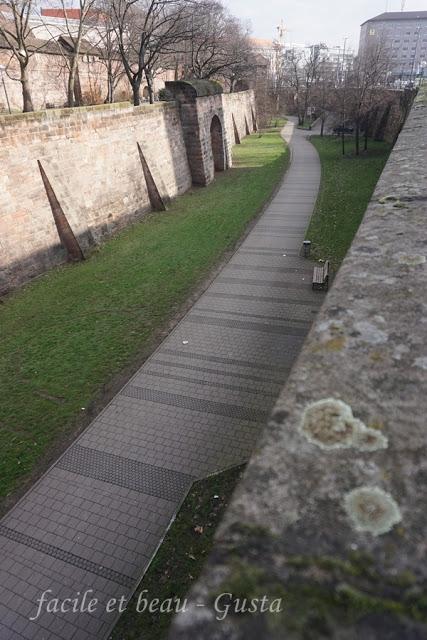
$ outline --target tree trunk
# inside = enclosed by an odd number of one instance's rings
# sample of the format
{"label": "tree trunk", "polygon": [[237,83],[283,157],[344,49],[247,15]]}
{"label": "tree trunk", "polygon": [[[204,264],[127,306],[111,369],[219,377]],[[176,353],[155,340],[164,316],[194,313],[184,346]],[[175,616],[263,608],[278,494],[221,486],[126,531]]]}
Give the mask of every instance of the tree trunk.
{"label": "tree trunk", "polygon": [[308,93],[308,89],[307,89],[304,101],[304,110],[303,112],[302,123],[301,123],[303,126],[307,118],[308,104],[308,100],[309,96]]}
{"label": "tree trunk", "polygon": [[364,140],[364,151],[366,152],[368,149],[368,139],[369,131],[370,119],[368,114],[365,121]]}
{"label": "tree trunk", "polygon": [[153,79],[150,71],[146,70],[145,72],[145,76],[146,78],[149,97],[149,103],[151,104],[155,103],[154,102]]}
{"label": "tree trunk", "polygon": [[67,107],[71,107],[71,108],[75,106],[75,95],[74,91],[75,87],[76,63],[76,57],[74,54],[70,62],[70,67],[68,80],[67,91]]}
{"label": "tree trunk", "polygon": [[107,66],[107,96],[105,102],[106,103],[113,103],[114,97],[114,81],[111,62],[109,59]]}
{"label": "tree trunk", "polygon": [[74,105],[77,106],[83,106],[83,98],[81,86],[78,66],[77,66],[75,71],[74,86]]}
{"label": "tree trunk", "polygon": [[27,70],[27,64],[20,64],[20,79],[22,87],[23,105],[23,112],[30,112],[34,110],[31,95],[28,75]]}
{"label": "tree trunk", "polygon": [[322,114],[321,119],[321,123],[320,136],[323,137],[324,133],[325,118],[325,114]]}
{"label": "tree trunk", "polygon": [[110,75],[108,75],[107,82],[107,96],[105,102],[109,104],[113,103],[114,98],[113,79]]}
{"label": "tree trunk", "polygon": [[138,79],[133,79],[132,84],[133,102],[134,106],[138,106],[141,104],[140,93],[140,87],[141,81]]}
{"label": "tree trunk", "polygon": [[360,125],[359,118],[356,119],[355,138],[355,143],[356,155],[358,156],[360,152]]}

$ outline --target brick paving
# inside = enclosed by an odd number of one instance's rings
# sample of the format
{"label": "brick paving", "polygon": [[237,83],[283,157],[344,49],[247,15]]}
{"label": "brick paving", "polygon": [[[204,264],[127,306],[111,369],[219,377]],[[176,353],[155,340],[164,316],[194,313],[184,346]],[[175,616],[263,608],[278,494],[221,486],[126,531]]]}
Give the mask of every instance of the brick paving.
{"label": "brick paving", "polygon": [[[0,640],[90,640],[106,638],[118,615],[104,609],[109,598],[129,597],[139,581],[194,480],[247,461],[290,369],[324,295],[311,291],[311,267],[298,254],[318,190],[320,174],[319,158],[303,133],[288,123],[283,134],[291,140],[292,162],[275,197],[237,252],[176,328],[90,426],[16,506],[0,521]],[[74,598],[88,590],[99,602],[94,612],[43,612],[35,622],[28,619],[37,615],[37,599],[49,588],[49,598]]]}

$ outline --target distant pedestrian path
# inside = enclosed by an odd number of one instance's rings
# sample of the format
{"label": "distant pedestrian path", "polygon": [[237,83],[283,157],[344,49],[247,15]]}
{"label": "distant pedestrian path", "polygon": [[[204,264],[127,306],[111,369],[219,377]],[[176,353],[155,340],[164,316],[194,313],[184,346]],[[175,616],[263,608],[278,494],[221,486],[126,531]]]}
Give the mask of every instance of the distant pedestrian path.
{"label": "distant pedestrian path", "polygon": [[[298,255],[319,188],[320,166],[316,150],[306,139],[307,132],[295,128],[289,121],[283,132],[292,149],[291,163],[278,192],[237,252],[171,334],[78,439],[0,523],[0,640],[34,639],[92,640],[106,637],[118,614],[105,612],[108,599],[129,596],[141,578],[194,480],[247,461],[303,342],[323,295],[311,291],[311,266]],[[45,590],[51,590],[45,598],[74,598],[92,589],[84,604],[80,600],[77,612],[47,612],[44,604],[36,621],[28,620],[38,614],[37,601]],[[89,598],[97,598],[93,613],[86,611]]]}

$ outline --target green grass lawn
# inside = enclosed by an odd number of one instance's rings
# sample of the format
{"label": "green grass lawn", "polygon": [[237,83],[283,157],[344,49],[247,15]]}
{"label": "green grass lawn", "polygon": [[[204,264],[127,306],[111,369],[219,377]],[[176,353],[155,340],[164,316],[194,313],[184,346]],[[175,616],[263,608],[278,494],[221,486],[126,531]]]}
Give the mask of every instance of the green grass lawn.
{"label": "green grass lawn", "polygon": [[160,640],[165,638],[173,614],[146,611],[139,614],[136,610],[138,595],[144,590],[148,590],[145,596],[149,602],[157,597],[161,603],[174,597],[181,598],[181,605],[191,585],[199,576],[213,544],[213,537],[217,526],[231,497],[234,487],[241,477],[244,467],[237,467],[198,482],[194,484],[143,579],[110,637],[114,640]]}
{"label": "green grass lawn", "polygon": [[227,249],[231,249],[242,235],[248,222],[254,217],[271,194],[283,173],[288,159],[288,152],[277,130],[271,129],[261,135],[253,134],[233,149],[234,168],[222,174],[207,188],[196,188],[173,201],[168,212],[149,216],[144,222],[133,225],[104,244],[85,262],[56,269],[4,299],[0,307],[0,389],[0,447],[1,453],[0,496],[6,496],[38,469],[52,447],[74,432],[88,407],[112,378],[149,349],[158,328],[165,328],[192,291],[207,275]]}
{"label": "green grass lawn", "polygon": [[390,145],[383,142],[369,142],[368,152],[362,152],[360,156],[353,155],[353,141],[347,141],[348,155],[343,156],[341,150],[341,140],[330,136],[312,136],[310,139],[319,153],[321,162],[322,174],[320,191],[306,237],[312,241],[312,254],[314,258],[330,259],[335,269],[340,265],[358,228],[391,149]]}

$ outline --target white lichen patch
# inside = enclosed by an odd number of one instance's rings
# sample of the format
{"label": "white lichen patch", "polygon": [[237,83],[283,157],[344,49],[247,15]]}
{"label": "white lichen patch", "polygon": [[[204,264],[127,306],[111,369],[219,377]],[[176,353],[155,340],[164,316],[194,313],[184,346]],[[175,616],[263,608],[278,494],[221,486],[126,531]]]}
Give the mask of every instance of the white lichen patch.
{"label": "white lichen patch", "polygon": [[342,401],[332,398],[326,398],[308,405],[303,413],[299,430],[309,442],[327,450],[353,447],[363,451],[373,451],[386,448],[388,444],[387,438],[377,430],[369,428],[360,420],[354,417],[351,407]]}
{"label": "white lichen patch", "polygon": [[399,199],[395,196],[391,195],[387,195],[379,199],[379,203],[384,204],[389,203],[387,202],[393,203],[397,201]]}
{"label": "white lichen patch", "polygon": [[327,398],[311,404],[306,408],[303,414],[300,429],[301,433],[311,442],[324,449],[347,448],[352,446],[353,442],[355,426],[352,411],[350,407],[342,401],[331,398]]}
{"label": "white lichen patch", "polygon": [[355,431],[354,435],[353,446],[361,451],[374,451],[380,449],[385,449],[388,445],[388,441],[387,437],[377,430],[365,426],[361,421],[356,421],[360,423],[360,425]]}
{"label": "white lichen patch", "polygon": [[417,357],[414,362],[414,365],[425,370],[427,370],[427,356],[420,356],[422,357]]}
{"label": "white lichen patch", "polygon": [[369,532],[376,536],[389,532],[395,524],[402,520],[398,505],[392,496],[378,487],[360,487],[348,493],[344,499],[344,507],[355,529],[362,532]]}
{"label": "white lichen patch", "polygon": [[379,344],[387,342],[388,338],[387,333],[381,330],[373,324],[367,321],[359,321],[354,324],[354,328],[358,331],[362,340],[371,344]]}
{"label": "white lichen patch", "polygon": [[402,344],[395,346],[392,357],[397,360],[401,360],[402,356],[410,352],[409,346]]}
{"label": "white lichen patch", "polygon": [[410,266],[415,266],[426,263],[426,256],[418,254],[412,254],[402,253],[398,255],[398,260],[399,264],[402,264]]}

